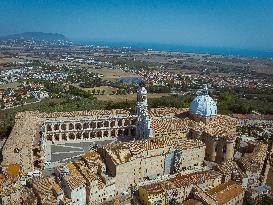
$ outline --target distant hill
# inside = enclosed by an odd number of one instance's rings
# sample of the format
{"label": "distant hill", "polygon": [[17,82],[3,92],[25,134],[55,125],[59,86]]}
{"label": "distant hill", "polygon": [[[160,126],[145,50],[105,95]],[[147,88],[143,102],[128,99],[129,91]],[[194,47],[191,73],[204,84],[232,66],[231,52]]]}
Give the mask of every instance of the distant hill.
{"label": "distant hill", "polygon": [[63,34],[53,33],[35,32],[26,32],[24,33],[16,34],[5,36],[0,37],[0,40],[26,40],[43,41],[47,41],[51,42],[58,41],[69,41]]}

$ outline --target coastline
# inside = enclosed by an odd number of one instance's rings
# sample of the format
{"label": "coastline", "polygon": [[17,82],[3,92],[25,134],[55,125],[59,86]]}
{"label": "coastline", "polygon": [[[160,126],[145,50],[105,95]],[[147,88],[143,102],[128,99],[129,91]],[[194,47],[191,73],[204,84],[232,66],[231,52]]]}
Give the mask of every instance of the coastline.
{"label": "coastline", "polygon": [[260,58],[264,58],[273,59],[273,51],[259,50],[244,49],[228,48],[205,47],[190,46],[170,44],[145,43],[129,42],[128,42],[94,41],[81,40],[77,41],[73,41],[80,44],[81,44],[97,46],[107,46],[116,48],[120,48],[124,47],[133,49],[148,50],[166,51],[179,52],[191,53],[202,54],[218,55],[229,56],[239,57]]}

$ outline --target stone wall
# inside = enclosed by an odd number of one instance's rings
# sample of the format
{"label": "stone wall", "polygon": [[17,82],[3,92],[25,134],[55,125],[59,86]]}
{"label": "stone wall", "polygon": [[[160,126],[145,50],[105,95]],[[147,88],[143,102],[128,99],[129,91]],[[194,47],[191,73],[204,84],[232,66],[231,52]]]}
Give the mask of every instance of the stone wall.
{"label": "stone wall", "polygon": [[233,160],[233,158],[235,150],[234,151],[235,143],[235,139],[232,139],[219,136],[220,137],[214,136],[210,136],[209,134],[203,133],[202,137],[201,137],[204,142],[205,142],[206,146],[206,160],[215,162],[219,163],[224,162],[231,160]]}

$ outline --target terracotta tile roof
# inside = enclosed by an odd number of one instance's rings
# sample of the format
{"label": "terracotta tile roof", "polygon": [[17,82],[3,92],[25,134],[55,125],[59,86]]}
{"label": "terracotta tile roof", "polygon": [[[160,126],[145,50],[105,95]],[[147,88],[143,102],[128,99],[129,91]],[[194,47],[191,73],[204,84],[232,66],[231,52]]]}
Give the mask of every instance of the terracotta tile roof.
{"label": "terracotta tile roof", "polygon": [[142,153],[147,151],[161,148],[165,148],[170,147],[168,148],[187,149],[191,149],[195,147],[198,147],[205,146],[201,141],[195,140],[187,140],[176,137],[165,136],[163,137],[153,138],[149,139],[123,143],[117,144],[112,144],[105,146],[105,149],[108,154],[111,158],[115,164],[122,164],[141,156]]}
{"label": "terracotta tile roof", "polygon": [[68,186],[71,190],[73,190],[80,187],[80,186],[85,185],[86,182],[83,177],[75,176],[65,176],[64,179],[66,182]]}
{"label": "terracotta tile roof", "polygon": [[57,203],[56,194],[62,192],[62,191],[59,185],[55,183],[52,179],[48,178],[34,178],[32,181],[32,186],[35,192],[38,196],[43,204],[55,204]]}
{"label": "terracotta tile roof", "polygon": [[85,185],[86,183],[86,181],[80,172],[78,168],[74,165],[72,161],[71,161],[63,165],[56,167],[56,169],[59,173],[63,173],[64,169],[67,169],[68,171],[67,175],[64,178],[64,180],[67,184],[69,188],[73,190],[73,189],[77,188],[82,185]]}
{"label": "terracotta tile roof", "polygon": [[265,115],[249,114],[245,115],[241,114],[233,114],[232,116],[235,118],[242,120],[273,120],[273,115]]}
{"label": "terracotta tile roof", "polygon": [[207,193],[212,196],[217,200],[220,205],[228,202],[239,195],[245,192],[245,191],[240,185],[233,181],[229,181],[229,182],[224,183],[208,191]]}
{"label": "terracotta tile roof", "polygon": [[234,118],[224,115],[218,115],[216,116],[210,121],[206,124],[202,122],[197,122],[191,119],[188,116],[184,115],[187,117],[179,117],[179,115],[170,115],[172,116],[166,118],[162,118],[162,116],[166,113],[162,111],[162,115],[161,118],[151,118],[151,126],[153,129],[155,134],[170,133],[178,132],[185,133],[192,129],[198,131],[204,132],[213,137],[215,136],[220,137],[222,137],[230,139],[235,139],[236,137],[236,130],[237,120]]}
{"label": "terracotta tile roof", "polygon": [[184,201],[182,205],[202,205],[204,204],[200,201],[195,199],[188,199],[190,200],[186,200],[185,203]]}
{"label": "terracotta tile roof", "polygon": [[240,157],[239,163],[241,164],[241,168],[247,171],[256,172],[261,171],[262,169],[263,163],[265,159],[266,158],[268,145],[261,143],[257,143],[259,144],[255,145],[253,152],[249,153],[246,153],[241,159]]}
{"label": "terracotta tile roof", "polygon": [[170,181],[177,187],[182,187],[186,186],[195,185],[201,184],[206,182],[207,180],[216,178],[222,175],[218,172],[210,171],[211,172],[205,171],[202,172],[198,172],[190,174],[184,175],[179,175],[174,178],[173,177]]}
{"label": "terracotta tile roof", "polygon": [[163,107],[159,108],[151,108],[148,113],[150,115],[148,116],[155,117],[164,117],[168,116],[171,117],[182,114],[183,113],[185,113],[189,110],[187,109],[180,109],[173,107]]}
{"label": "terracotta tile roof", "polygon": [[246,175],[239,167],[235,161],[228,161],[221,164],[217,164],[216,166],[216,169],[222,173],[222,174],[226,175],[237,174],[241,177],[246,177]]}
{"label": "terracotta tile roof", "polygon": [[140,187],[145,190],[148,195],[151,195],[164,193],[164,190],[161,184],[149,184],[151,185],[147,185]]}

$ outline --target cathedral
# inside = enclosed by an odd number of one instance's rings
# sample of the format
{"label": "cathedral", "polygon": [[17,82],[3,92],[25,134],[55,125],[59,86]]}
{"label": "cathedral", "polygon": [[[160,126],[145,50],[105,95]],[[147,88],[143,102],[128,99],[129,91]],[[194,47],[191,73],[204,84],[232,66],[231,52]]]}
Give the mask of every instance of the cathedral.
{"label": "cathedral", "polygon": [[[137,91],[135,109],[126,110],[122,109],[47,113],[33,112],[23,112],[16,115],[15,124],[3,148],[3,167],[17,167],[22,177],[17,179],[22,183],[27,180],[37,197],[38,201],[53,204],[63,204],[90,205],[103,204],[112,200],[124,198],[141,200],[137,204],[151,205],[182,204],[191,197],[206,204],[234,204],[243,204],[245,188],[257,186],[265,181],[269,168],[267,152],[267,145],[259,143],[253,147],[252,153],[248,153],[239,160],[234,161],[237,119],[217,113],[217,103],[209,95],[208,88],[205,84],[191,103],[189,109],[176,108],[172,107],[149,108],[147,98],[148,93],[144,86],[140,86]],[[217,197],[217,190],[223,190],[236,194]],[[15,196],[7,194],[5,201],[14,200]],[[23,192],[27,187],[18,190],[19,196],[30,192]]]}
{"label": "cathedral", "polygon": [[15,125],[4,147],[3,162],[15,163],[22,164],[23,169],[27,172],[37,169],[42,170],[52,161],[52,151],[54,146],[71,143],[93,142],[93,144],[108,143],[115,143],[153,138],[161,137],[176,136],[186,139],[202,140],[206,145],[206,151],[205,156],[207,160],[220,162],[229,160],[233,158],[236,133],[235,127],[236,123],[235,119],[225,115],[218,115],[216,102],[209,96],[207,85],[200,91],[190,105],[190,109],[168,108],[154,108],[148,109],[147,95],[147,91],[144,86],[140,86],[137,91],[137,101],[134,111],[120,109],[112,110],[101,110],[47,113],[31,112],[17,113]]}

